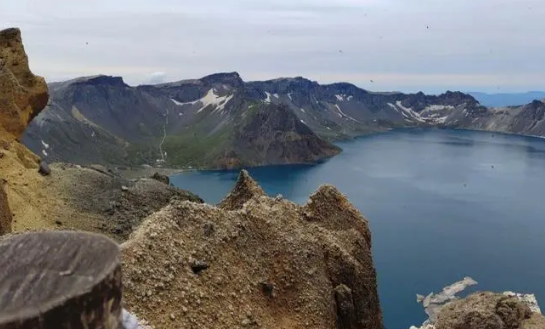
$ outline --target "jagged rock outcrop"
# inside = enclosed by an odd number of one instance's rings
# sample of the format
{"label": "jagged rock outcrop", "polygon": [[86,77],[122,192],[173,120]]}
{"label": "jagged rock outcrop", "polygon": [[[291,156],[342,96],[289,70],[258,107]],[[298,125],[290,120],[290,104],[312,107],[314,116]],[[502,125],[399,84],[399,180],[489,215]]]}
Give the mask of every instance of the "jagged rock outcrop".
{"label": "jagged rock outcrop", "polygon": [[382,329],[382,316],[377,293],[376,276],[372,258],[370,234],[367,222],[342,194],[330,186],[321,187],[304,207],[280,198],[268,198],[247,173],[242,172],[235,189],[219,207],[189,202],[175,202],[149,217],[122,247],[124,294],[127,309],[157,328],[200,328],[214,324],[214,328],[260,327],[265,328],[321,328]]}
{"label": "jagged rock outcrop", "polygon": [[11,138],[17,137],[21,136],[27,126],[34,117],[38,115],[43,108],[47,105],[48,99],[48,93],[47,86],[43,78],[35,76],[29,69],[28,59],[23,47],[20,30],[13,28],[0,31],[0,125]]}
{"label": "jagged rock outcrop", "polygon": [[20,30],[14,28],[0,31],[0,179],[7,183],[0,190],[5,188],[6,196],[2,190],[0,198],[1,222],[0,234],[11,231],[11,214],[15,214],[16,219],[28,217],[39,218],[39,199],[28,196],[40,190],[37,186],[42,181],[37,172],[40,159],[18,141],[27,125],[46,105],[48,100],[47,86],[43,78],[33,75],[29,68],[28,60],[22,42]]}
{"label": "jagged rock outcrop", "polygon": [[219,207],[226,210],[237,210],[242,208],[244,204],[254,197],[261,196],[266,196],[266,194],[260,186],[251,178],[249,174],[246,170],[242,170],[232,191],[220,202]]}
{"label": "jagged rock outcrop", "polygon": [[166,175],[155,172],[157,173],[153,174],[151,178],[152,178],[167,185],[170,185],[170,178]]}

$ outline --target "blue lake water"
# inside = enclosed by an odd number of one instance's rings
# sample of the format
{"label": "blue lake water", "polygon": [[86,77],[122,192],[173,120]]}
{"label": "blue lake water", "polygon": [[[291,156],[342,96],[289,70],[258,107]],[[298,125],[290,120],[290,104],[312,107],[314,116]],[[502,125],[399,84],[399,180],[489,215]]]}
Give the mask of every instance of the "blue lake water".
{"label": "blue lake water", "polygon": [[[378,275],[379,292],[386,327],[390,329],[407,329],[411,325],[421,324],[425,317],[422,307],[416,303],[416,295],[439,291],[443,287],[469,275],[480,283],[474,290],[514,291],[536,294],[541,306],[545,305],[545,139],[479,132],[416,129],[393,131],[338,144],[345,150],[342,154],[317,165],[305,166],[275,166],[249,169],[250,173],[270,195],[282,194],[286,198],[302,204],[319,185],[329,183],[338,187],[369,220],[373,238],[372,250]],[[218,203],[236,182],[237,172],[195,172],[182,174],[172,178],[173,184],[197,193],[209,203]]]}

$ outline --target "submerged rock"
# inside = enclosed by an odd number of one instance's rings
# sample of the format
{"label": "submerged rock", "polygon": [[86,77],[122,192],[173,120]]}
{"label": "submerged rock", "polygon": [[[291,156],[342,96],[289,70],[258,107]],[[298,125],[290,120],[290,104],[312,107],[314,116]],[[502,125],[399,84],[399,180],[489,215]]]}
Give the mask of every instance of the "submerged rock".
{"label": "submerged rock", "polygon": [[437,315],[443,306],[449,302],[457,299],[456,295],[466,289],[467,287],[472,286],[478,283],[470,277],[467,277],[462,280],[452,284],[444,288],[441,292],[437,294],[431,293],[428,296],[424,297],[420,295],[417,295],[417,301],[422,303],[429,318],[428,321],[430,323],[435,323],[437,319]]}

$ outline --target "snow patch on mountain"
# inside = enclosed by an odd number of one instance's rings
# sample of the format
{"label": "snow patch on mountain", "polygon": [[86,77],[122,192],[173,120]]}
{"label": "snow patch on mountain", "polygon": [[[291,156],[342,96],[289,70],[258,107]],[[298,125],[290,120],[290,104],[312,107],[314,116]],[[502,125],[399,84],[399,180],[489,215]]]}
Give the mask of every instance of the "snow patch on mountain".
{"label": "snow patch on mountain", "polygon": [[182,106],[189,105],[193,105],[201,101],[201,99],[196,100],[191,102],[180,102],[174,99],[170,99],[175,105]]}
{"label": "snow patch on mountain", "polygon": [[224,109],[226,104],[231,100],[233,96],[232,95],[228,96],[220,96],[216,94],[214,89],[210,89],[208,92],[200,101],[202,103],[202,107],[196,112],[198,113],[200,112],[209,106],[217,106],[216,110],[220,111]]}
{"label": "snow patch on mountain", "polygon": [[412,108],[408,108],[402,105],[402,101],[398,101],[397,100],[396,105],[399,109],[403,111],[402,114],[405,113],[405,116],[408,117],[412,118],[420,122],[426,122],[426,120],[421,117],[418,113],[412,110]]}
{"label": "snow patch on mountain", "polygon": [[200,112],[209,106],[217,106],[216,111],[220,111],[224,109],[226,104],[232,99],[233,95],[225,96],[221,96],[217,95],[215,89],[210,89],[204,97],[190,102],[180,102],[174,99],[170,99],[175,105],[179,106],[194,105],[200,102],[201,106],[197,113]]}
{"label": "snow patch on mountain", "polygon": [[338,104],[333,105],[335,106],[339,113],[338,113],[340,117],[344,117],[355,122],[359,122],[359,121],[348,115],[343,112]]}
{"label": "snow patch on mountain", "polygon": [[233,97],[233,95],[228,95],[230,96],[225,97],[225,99],[220,102],[220,103],[214,111],[214,112],[219,111],[221,111],[225,109],[225,107],[228,103]]}
{"label": "snow patch on mountain", "polygon": [[265,92],[266,96],[266,98],[264,102],[267,103],[271,103],[271,94],[267,92]]}

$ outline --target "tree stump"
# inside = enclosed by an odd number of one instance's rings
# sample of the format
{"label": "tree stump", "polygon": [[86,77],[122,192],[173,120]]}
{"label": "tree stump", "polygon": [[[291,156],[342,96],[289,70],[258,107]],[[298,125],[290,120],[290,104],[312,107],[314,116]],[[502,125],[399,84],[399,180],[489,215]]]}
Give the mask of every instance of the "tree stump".
{"label": "tree stump", "polygon": [[117,244],[104,236],[86,233],[56,231],[24,234],[6,237],[0,240],[0,329],[74,329],[78,328],[95,329],[120,329],[122,288],[121,279],[120,252]]}

